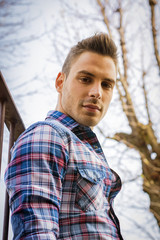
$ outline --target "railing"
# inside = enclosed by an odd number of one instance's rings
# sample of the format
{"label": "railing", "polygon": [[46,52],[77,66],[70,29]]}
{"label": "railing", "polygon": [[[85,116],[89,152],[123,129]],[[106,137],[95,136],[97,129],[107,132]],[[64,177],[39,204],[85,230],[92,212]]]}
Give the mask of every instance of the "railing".
{"label": "railing", "polygon": [[[10,133],[9,136],[9,143],[8,160],[8,164],[10,161],[10,150],[14,142],[18,137],[25,129],[24,125],[19,113],[13,100],[9,90],[6,84],[1,72],[0,73],[0,173],[1,175],[2,157],[3,137],[4,127],[4,123],[5,123]],[[7,240],[8,239],[9,219],[9,210],[8,195],[6,191],[5,198],[5,207],[4,211],[3,230],[3,240]]]}

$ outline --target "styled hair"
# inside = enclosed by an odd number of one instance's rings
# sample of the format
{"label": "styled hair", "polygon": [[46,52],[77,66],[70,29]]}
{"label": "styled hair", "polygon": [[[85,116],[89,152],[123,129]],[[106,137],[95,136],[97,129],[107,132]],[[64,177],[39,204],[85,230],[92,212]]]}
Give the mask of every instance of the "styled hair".
{"label": "styled hair", "polygon": [[111,57],[114,62],[116,67],[117,67],[118,58],[117,53],[117,48],[114,42],[109,36],[108,34],[104,33],[98,33],[77,43],[77,45],[73,46],[70,50],[68,54],[62,67],[62,72],[66,74],[66,78],[67,77],[70,71],[71,66],[76,58],[81,54],[88,51],[89,52],[97,53],[98,54]]}

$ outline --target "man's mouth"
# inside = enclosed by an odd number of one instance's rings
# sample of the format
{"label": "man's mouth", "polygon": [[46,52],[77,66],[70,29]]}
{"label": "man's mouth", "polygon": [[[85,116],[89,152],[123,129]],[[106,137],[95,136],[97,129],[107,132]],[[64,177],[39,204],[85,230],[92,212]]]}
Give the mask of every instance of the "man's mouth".
{"label": "man's mouth", "polygon": [[84,104],[83,106],[87,111],[94,112],[100,111],[102,109],[100,107],[94,104]]}

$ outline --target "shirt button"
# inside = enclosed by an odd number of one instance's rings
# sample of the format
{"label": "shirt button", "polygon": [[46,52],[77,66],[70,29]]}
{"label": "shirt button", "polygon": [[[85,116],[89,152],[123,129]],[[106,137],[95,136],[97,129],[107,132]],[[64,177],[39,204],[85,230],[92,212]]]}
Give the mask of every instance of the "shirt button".
{"label": "shirt button", "polygon": [[98,149],[98,146],[96,145],[93,147],[96,149]]}

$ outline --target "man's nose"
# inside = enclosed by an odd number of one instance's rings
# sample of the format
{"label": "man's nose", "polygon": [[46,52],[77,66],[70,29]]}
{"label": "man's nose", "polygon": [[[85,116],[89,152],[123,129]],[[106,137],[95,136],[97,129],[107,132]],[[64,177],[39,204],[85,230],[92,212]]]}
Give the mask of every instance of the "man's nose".
{"label": "man's nose", "polygon": [[99,84],[95,84],[90,88],[89,92],[89,96],[92,97],[100,99],[102,96],[102,92],[101,85]]}

